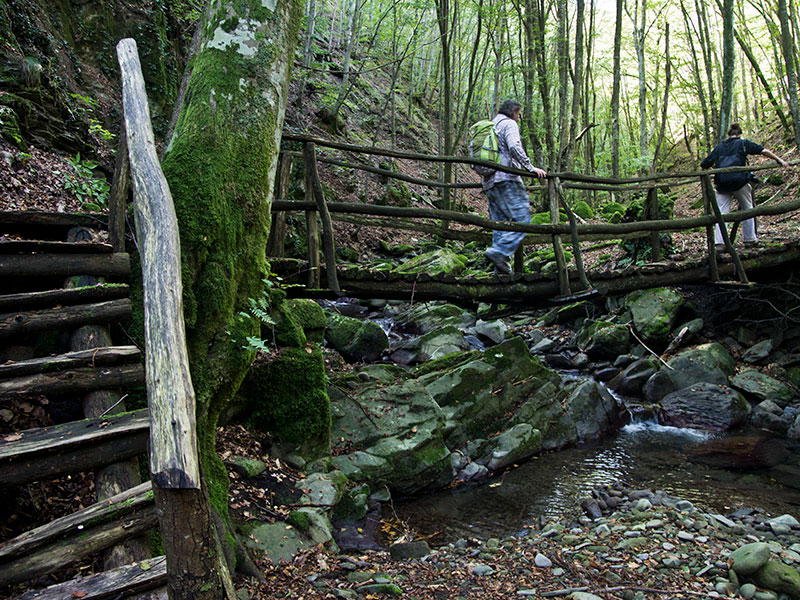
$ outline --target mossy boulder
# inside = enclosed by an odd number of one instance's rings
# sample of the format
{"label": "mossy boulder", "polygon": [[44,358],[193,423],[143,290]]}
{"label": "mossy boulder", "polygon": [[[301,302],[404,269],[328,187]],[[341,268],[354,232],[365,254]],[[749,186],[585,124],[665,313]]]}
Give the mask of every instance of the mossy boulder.
{"label": "mossy boulder", "polygon": [[[272,323],[261,322],[261,336],[267,343],[271,343],[279,347],[301,347],[305,345],[307,340],[303,327],[296,317],[298,316],[292,309],[291,303],[285,300],[286,293],[282,290],[271,290],[269,304]],[[254,310],[258,310],[258,305],[254,305]]]}
{"label": "mossy boulder", "polygon": [[308,345],[302,348],[286,348],[270,356],[261,356],[252,365],[240,389],[240,396],[245,400],[246,424],[257,430],[271,433],[285,452],[296,452],[306,460],[313,460],[330,453],[330,402],[326,390],[326,375],[321,351],[317,346]]}
{"label": "mossy boulder", "polygon": [[396,269],[397,272],[403,274],[426,274],[431,276],[446,275],[458,275],[464,271],[467,266],[467,262],[465,258],[448,248],[441,248],[417,256],[407,261]]}
{"label": "mossy boulder", "polygon": [[661,401],[658,410],[661,422],[678,427],[684,427],[709,431],[727,431],[743,423],[750,412],[750,405],[740,393],[727,386],[708,383],[698,383],[666,395]]}
{"label": "mossy boulder", "polygon": [[475,315],[453,304],[439,304],[427,302],[417,304],[406,313],[398,316],[398,321],[422,333],[426,333],[446,325],[452,325],[460,329],[467,327],[475,323]]}
{"label": "mossy boulder", "polygon": [[576,337],[576,342],[581,350],[595,358],[607,358],[612,359],[627,352],[630,345],[630,333],[627,326],[607,321],[598,320],[589,323],[582,328]]}
{"label": "mossy boulder", "polygon": [[553,308],[541,319],[540,324],[544,326],[548,326],[556,324],[570,324],[578,319],[590,317],[595,313],[595,306],[590,302],[584,301],[577,302]]}
{"label": "mossy boulder", "polygon": [[738,575],[746,577],[754,574],[766,564],[771,556],[771,552],[768,544],[764,542],[754,542],[742,546],[730,553],[729,558],[732,562],[732,568]]}
{"label": "mossy boulder", "polygon": [[619,203],[615,202],[611,202],[604,205],[600,208],[600,214],[604,220],[610,223],[620,223],[625,213],[625,207]]}
{"label": "mossy boulder", "polygon": [[572,209],[575,214],[583,219],[588,220],[594,218],[594,212],[587,202],[582,200],[577,202],[576,202]]}
{"label": "mossy boulder", "polygon": [[760,586],[778,593],[786,594],[793,600],[800,600],[800,572],[792,566],[787,565],[775,560],[770,560],[755,574],[755,580]]}
{"label": "mossy boulder", "polygon": [[317,343],[322,343],[324,335],[324,331],[327,325],[327,319],[323,309],[317,302],[309,299],[292,299],[285,302],[287,309],[290,313],[294,322],[302,328],[306,338],[310,341]]}
{"label": "mossy boulder", "polygon": [[470,346],[461,331],[452,325],[446,325],[425,334],[404,344],[401,349],[410,353],[410,363],[420,363],[441,358],[447,355],[468,350]]}
{"label": "mossy boulder", "polygon": [[330,311],[327,315],[328,329],[325,334],[325,338],[331,346],[339,352],[347,361],[352,362],[367,360],[373,360],[379,357],[382,352],[389,347],[388,336],[378,324],[368,320],[361,320],[341,315]]}
{"label": "mossy boulder", "polygon": [[736,389],[760,402],[760,401],[769,400],[776,403],[779,407],[784,407],[794,399],[796,394],[791,386],[754,369],[746,369],[735,375],[730,378],[730,385]]}
{"label": "mossy boulder", "polygon": [[669,335],[676,320],[678,312],[684,303],[683,297],[677,292],[670,288],[657,288],[630,293],[626,298],[626,307],[631,311],[634,327],[641,337],[648,343],[662,345],[668,341]]}
{"label": "mossy boulder", "polygon": [[520,423],[494,437],[489,439],[483,450],[484,455],[475,461],[483,465],[490,471],[502,469],[540,452],[542,448],[542,433],[527,423]]}
{"label": "mossy boulder", "polygon": [[733,358],[721,344],[715,342],[701,345],[686,349],[672,357],[668,362],[669,368],[664,371],[673,383],[676,391],[697,383],[710,383],[720,385],[727,385],[735,369],[735,362]]}

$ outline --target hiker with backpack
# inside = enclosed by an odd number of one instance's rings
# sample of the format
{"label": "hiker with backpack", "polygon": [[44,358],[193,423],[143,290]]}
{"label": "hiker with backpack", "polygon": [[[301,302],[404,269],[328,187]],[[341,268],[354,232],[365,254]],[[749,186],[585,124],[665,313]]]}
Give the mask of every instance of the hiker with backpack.
{"label": "hiker with backpack", "polygon": [[[501,165],[530,171],[541,179],[546,177],[546,171],[533,166],[522,145],[518,126],[522,105],[516,100],[508,99],[503,102],[494,120],[476,123],[473,128],[484,141],[478,142],[481,146],[480,150],[469,148],[473,156],[494,161]],[[489,215],[492,220],[529,223],[530,219],[529,198],[522,180],[520,176],[478,165],[475,169],[482,177],[482,187],[488,198]],[[485,251],[486,258],[494,265],[495,273],[511,274],[510,259],[526,235],[525,232],[493,231],[492,246]]]}
{"label": "hiker with backpack", "polygon": [[[729,128],[727,139],[718,144],[701,163],[701,168],[721,168],[747,165],[747,156],[760,154],[774,160],[783,167],[788,167],[787,162],[759,144],[746,139],[741,138],[742,130],[738,123],[732,123]],[[752,188],[749,182],[752,173],[741,171],[742,172],[719,173],[714,176],[716,201],[722,214],[726,214],[730,211],[733,200],[737,201],[739,208],[744,210],[753,208]],[[754,217],[742,223],[744,246],[753,246],[757,244],[757,238]],[[717,250],[724,250],[723,237],[718,224],[715,231],[715,242]]]}

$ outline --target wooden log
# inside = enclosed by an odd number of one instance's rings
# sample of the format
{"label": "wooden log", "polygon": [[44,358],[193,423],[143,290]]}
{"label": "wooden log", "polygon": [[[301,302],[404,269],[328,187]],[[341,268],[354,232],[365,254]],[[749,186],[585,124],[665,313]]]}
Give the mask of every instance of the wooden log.
{"label": "wooden log", "polygon": [[[285,253],[284,245],[286,233],[286,216],[285,212],[273,212],[272,215],[266,253],[268,257],[283,257]],[[276,180],[276,189],[274,194],[274,198],[279,198],[287,196],[292,163],[292,158],[285,152],[280,155],[279,159],[278,174]]]}
{"label": "wooden log", "polygon": [[[553,235],[552,240],[557,268],[557,274],[559,286],[559,295],[564,296],[571,294],[569,282],[568,268],[562,242],[558,235]],[[548,187],[550,206],[550,213],[551,223],[555,224],[559,223],[560,218],[557,185],[557,178],[550,177],[548,180]]]}
{"label": "wooden log", "polygon": [[125,252],[125,236],[126,228],[125,223],[126,207],[129,193],[130,181],[127,142],[124,121],[120,128],[119,139],[115,162],[115,166],[110,193],[109,206],[109,239],[115,252]]}
{"label": "wooden log", "polygon": [[311,180],[311,174],[308,169],[305,169],[304,182],[305,180],[305,199],[312,204],[313,209],[305,212],[308,265],[308,278],[307,287],[316,289],[321,287],[319,248],[319,228],[316,215],[317,206],[313,199],[313,184]]}
{"label": "wooden log", "polygon": [[332,224],[319,178],[316,160],[316,151],[313,143],[306,143],[304,147],[304,163],[311,186],[318,213],[322,224],[322,241],[326,267],[326,277],[329,288],[335,292],[340,291],[336,270],[336,259],[334,238]]}
{"label": "wooden log", "polygon": [[150,482],[146,482],[81,510],[36,528],[0,545],[0,586],[8,585],[49,574],[82,560],[90,554],[102,550],[157,526],[154,499]]}
{"label": "wooden log", "polygon": [[24,313],[8,313],[0,316],[0,339],[6,339],[10,337],[30,333],[35,333],[47,330],[55,330],[72,328],[89,323],[107,323],[128,320],[132,317],[131,303],[127,298],[91,304],[49,309],[37,310]]}
{"label": "wooden log", "polygon": [[[131,512],[153,503],[152,484],[148,481],[71,514],[25,532],[10,540],[0,543],[0,564],[8,562],[33,552],[54,542],[81,531],[93,524],[101,524],[121,519]],[[0,577],[5,576],[0,568]]]}
{"label": "wooden log", "polygon": [[34,211],[0,211],[0,231],[7,233],[43,234],[42,239],[64,239],[67,231],[76,226],[83,226],[98,229],[105,229],[107,225],[107,217],[102,214],[76,213],[65,213]]}
{"label": "wooden log", "polygon": [[58,254],[92,253],[105,254],[113,252],[113,248],[110,244],[101,242],[82,242],[76,243],[60,241],[26,240],[5,240],[0,242],[0,254],[26,254],[35,253]]}
{"label": "wooden log", "polygon": [[69,352],[64,354],[33,359],[0,365],[0,380],[28,375],[86,367],[103,367],[127,363],[137,363],[142,359],[141,351],[135,346],[108,346],[79,351]]}
{"label": "wooden log", "polygon": [[703,175],[703,184],[705,189],[708,190],[708,197],[722,235],[723,241],[728,252],[731,256],[736,267],[736,271],[740,281],[745,284],[749,282],[740,258],[730,239],[729,235],[714,193],[712,188],[711,175]]}
{"label": "wooden log", "polygon": [[[342,213],[409,218],[420,218],[446,220],[480,227],[487,230],[520,231],[533,234],[550,235],[570,235],[569,225],[544,224],[540,225],[495,221],[475,215],[437,209],[409,208],[350,203],[334,203],[330,202],[326,204],[331,213]],[[582,240],[588,235],[603,234],[605,239],[619,239],[628,234],[655,231],[681,231],[709,225],[717,222],[713,215],[663,221],[643,221],[615,224],[586,224],[578,225],[578,232]],[[752,209],[727,213],[723,216],[724,222],[736,222],[759,216],[785,214],[800,209],[800,198],[779,204],[761,205]],[[316,206],[314,202],[274,201],[271,207],[273,211],[287,210],[292,211],[316,210]]]}
{"label": "wooden log", "polygon": [[[706,226],[706,239],[709,267],[709,277],[712,282],[719,282],[719,273],[715,243],[714,225],[710,224]],[[704,212],[707,216],[712,214],[711,203],[711,199],[709,196],[709,189],[704,185],[701,186],[704,206]]]}
{"label": "wooden log", "polygon": [[[650,235],[651,257],[651,262],[657,262],[661,260],[660,232],[656,231],[651,231]],[[649,215],[657,219],[658,215],[658,191],[655,187],[648,190],[647,200],[649,209]]]}
{"label": "wooden log", "polygon": [[79,421],[25,431],[0,437],[0,486],[18,485],[32,481],[49,479],[65,474],[85,471],[141,454],[146,448],[149,425],[147,409],[124,414]]}
{"label": "wooden log", "polygon": [[91,254],[41,254],[18,256],[20,255],[0,255],[0,277],[41,277],[50,276],[69,277],[75,275],[95,275],[100,277],[117,278],[127,278],[130,274],[130,264],[129,255],[125,253],[114,253],[105,255]]}
{"label": "wooden log", "polygon": [[576,268],[579,280],[583,290],[587,290],[591,289],[591,285],[586,274],[580,247],[580,242],[577,230],[577,221],[571,208],[566,200],[560,180],[556,179],[556,188],[560,203],[564,208],[569,220],[571,233],[571,240]]}
{"label": "wooden log", "polygon": [[161,556],[116,569],[55,585],[43,590],[31,591],[21,596],[19,600],[62,600],[72,598],[80,598],[84,600],[105,600],[115,598],[127,598],[134,594],[156,589],[165,586],[167,578],[165,557]]}
{"label": "wooden log", "polygon": [[108,300],[127,298],[129,294],[129,288],[127,284],[116,284],[105,283],[96,285],[73,288],[0,295],[0,312],[8,312],[18,309],[28,310],[38,308],[82,304],[90,304]]}
{"label": "wooden log", "polygon": [[150,465],[152,479],[157,487],[199,489],[201,484],[198,459],[195,418],[195,401],[186,349],[186,338],[183,314],[180,243],[177,220],[171,194],[157,157],[144,84],[135,41],[129,38],[118,42],[117,49],[123,84],[123,102],[136,214],[136,222],[142,266],[146,341],[146,373],[151,422],[150,435],[151,446]]}
{"label": "wooden log", "polygon": [[87,391],[120,388],[143,385],[145,381],[144,367],[140,364],[100,367],[88,367],[67,370],[50,373],[41,373],[17,377],[0,381],[0,401],[6,401],[19,396],[78,393]]}

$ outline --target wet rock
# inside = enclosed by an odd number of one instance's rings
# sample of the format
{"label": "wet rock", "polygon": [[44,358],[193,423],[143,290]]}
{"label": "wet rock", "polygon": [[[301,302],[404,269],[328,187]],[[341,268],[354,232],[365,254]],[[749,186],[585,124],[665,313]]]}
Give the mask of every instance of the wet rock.
{"label": "wet rock", "polygon": [[528,423],[520,423],[497,436],[488,440],[486,454],[478,462],[484,464],[488,470],[493,471],[501,469],[541,451],[542,443],[542,435],[540,431],[535,429]]}
{"label": "wet rock", "polygon": [[626,326],[607,321],[596,320],[589,323],[580,330],[576,337],[576,342],[579,348],[591,357],[601,359],[606,358],[611,359],[627,352],[630,342],[630,332]]}
{"label": "wet rock", "polygon": [[753,364],[761,364],[767,361],[771,352],[773,351],[774,345],[771,339],[767,339],[752,346],[743,354],[742,359],[745,362]]}
{"label": "wet rock", "polygon": [[753,369],[747,369],[730,378],[730,386],[745,394],[753,397],[758,401],[771,401],[783,409],[795,396],[793,389],[788,385],[758,371]]}
{"label": "wet rock", "polygon": [[327,316],[328,330],[325,337],[329,344],[334,348],[349,362],[354,362],[368,360],[373,360],[379,357],[383,351],[389,347],[388,337],[381,327],[372,321],[355,319],[331,312]]}
{"label": "wet rock", "polygon": [[669,288],[655,288],[651,289],[633,292],[627,296],[625,302],[632,314],[634,327],[645,342],[652,344],[665,344],[674,324],[679,310],[684,302],[683,298],[676,290]]}
{"label": "wet rock", "polygon": [[536,343],[530,348],[531,353],[538,354],[544,354],[549,352],[555,348],[556,344],[552,339],[545,337]]}
{"label": "wet rock", "polygon": [[735,436],[728,438],[704,441],[688,447],[686,451],[690,461],[718,468],[751,469],[768,468],[782,463],[788,455],[786,448],[778,439],[756,436]]}
{"label": "wet rock", "polygon": [[648,358],[642,358],[633,362],[609,382],[608,386],[624,395],[639,395],[645,383],[656,371],[652,361]]}
{"label": "wet rock", "polygon": [[648,378],[643,387],[642,391],[647,402],[654,404],[659,402],[667,395],[675,391],[674,383],[670,377],[663,371],[657,371]]}
{"label": "wet rock", "polygon": [[602,382],[607,382],[611,380],[615,377],[620,373],[620,369],[613,367],[606,367],[596,371],[594,374],[595,379]]}
{"label": "wet rock", "polygon": [[774,560],[769,560],[766,564],[759,569],[754,578],[760,586],[773,591],[786,594],[795,600],[800,598],[800,573],[794,568],[790,566]]}
{"label": "wet rock", "polygon": [[416,558],[420,558],[431,554],[431,550],[427,542],[423,540],[422,541],[418,541],[403,543],[396,543],[389,547],[390,554],[393,560],[406,560]]}
{"label": "wet rock", "polygon": [[502,320],[487,322],[479,319],[474,326],[475,333],[480,336],[490,341],[494,344],[498,344],[504,341],[507,334],[508,328]]}
{"label": "wet rock", "polygon": [[723,346],[717,343],[710,343],[694,347],[683,351],[671,358],[668,363],[671,368],[665,370],[677,390],[699,383],[710,383],[720,385],[727,385],[729,376],[733,374],[735,366],[735,361]]}
{"label": "wet rock", "polygon": [[699,383],[667,395],[660,403],[659,412],[664,423],[680,427],[685,427],[713,431],[725,431],[742,423],[749,413],[750,407],[746,400],[736,391],[726,386],[707,383]]}

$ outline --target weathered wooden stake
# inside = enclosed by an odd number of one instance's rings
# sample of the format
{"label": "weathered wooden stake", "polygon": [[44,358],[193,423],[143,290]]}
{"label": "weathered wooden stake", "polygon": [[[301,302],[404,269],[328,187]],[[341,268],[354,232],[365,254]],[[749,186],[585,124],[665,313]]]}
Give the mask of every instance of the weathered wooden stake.
{"label": "weathered wooden stake", "polygon": [[[710,224],[706,226],[706,237],[707,249],[709,260],[709,275],[712,282],[718,282],[720,279],[717,259],[714,230],[715,225]],[[705,215],[712,215],[711,200],[709,193],[713,196],[713,191],[706,186],[704,180],[701,178],[701,187]]]}
{"label": "weathered wooden stake", "polygon": [[336,263],[335,246],[331,218],[325,200],[319,177],[316,158],[316,151],[315,146],[311,141],[304,145],[304,164],[309,177],[314,197],[322,225],[322,235],[323,249],[326,266],[326,277],[329,289],[335,292],[340,291],[336,269]]}
{"label": "weathered wooden stake", "polygon": [[150,413],[150,467],[168,567],[168,591],[172,600],[216,597],[224,589],[231,593],[230,576],[213,529],[210,504],[200,476],[195,418],[195,398],[190,374],[183,314],[180,244],[177,221],[171,194],[158,160],[136,42],[125,38],[116,45],[122,78],[123,104],[136,212],[136,222],[143,276],[147,390]]}
{"label": "weathered wooden stake", "polygon": [[304,179],[305,183],[305,198],[306,202],[314,203],[315,209],[306,211],[305,215],[306,219],[307,247],[309,267],[308,276],[308,287],[314,289],[319,289],[321,285],[319,249],[319,228],[313,195],[313,184],[311,180],[311,173],[306,166]]}
{"label": "weathered wooden stake", "polygon": [[726,225],[716,200],[716,196],[713,190],[710,175],[703,175],[703,186],[707,191],[709,201],[720,228],[724,244],[727,250],[730,254],[733,260],[739,280],[743,283],[749,283],[748,279],[739,256],[730,240]]}
{"label": "weathered wooden stake", "polygon": [[[649,209],[650,220],[658,220],[659,216],[658,211],[658,193],[657,188],[654,187],[648,190],[647,198]],[[651,231],[650,234],[651,256],[651,262],[657,262],[661,260],[660,231]]]}
{"label": "weathered wooden stake", "polygon": [[130,183],[127,142],[124,122],[120,129],[119,140],[115,163],[115,169],[112,181],[109,204],[109,239],[113,248],[114,252],[125,252],[125,215]]}
{"label": "weathered wooden stake", "polygon": [[[568,269],[562,243],[559,236],[553,235],[552,240],[557,267],[557,273],[559,288],[559,294],[565,296],[570,294],[569,278]],[[550,178],[548,181],[548,188],[550,204],[550,210],[551,224],[558,224],[560,220],[557,186],[557,178]]]}
{"label": "weathered wooden stake", "polygon": [[[282,258],[285,256],[286,216],[285,212],[280,212],[272,211],[270,231],[268,239],[266,252],[268,257]],[[273,200],[282,200],[286,199],[288,195],[289,181],[292,163],[292,157],[285,152],[280,154],[276,180],[276,186]]]}
{"label": "weathered wooden stake", "polygon": [[569,219],[573,251],[576,268],[581,285],[583,290],[591,289],[591,285],[586,274],[580,248],[580,242],[577,230],[577,221],[574,214],[565,197],[561,183],[560,178],[554,178],[556,188],[560,202],[564,209]]}

